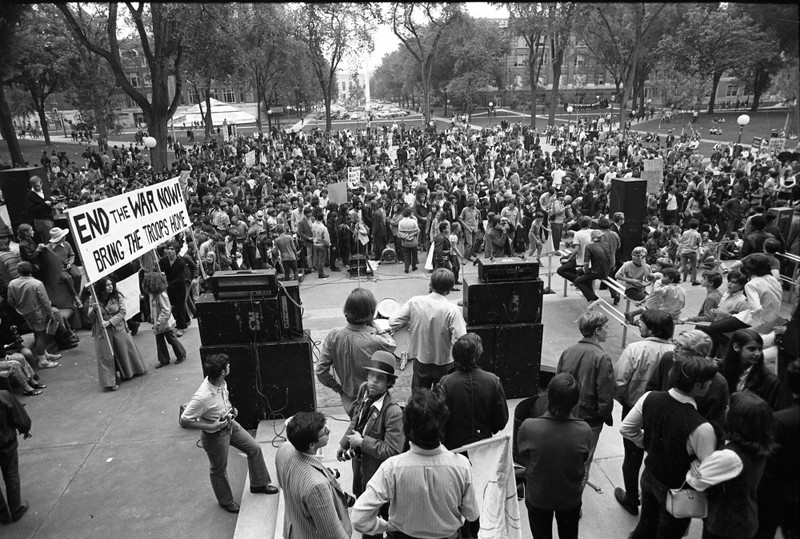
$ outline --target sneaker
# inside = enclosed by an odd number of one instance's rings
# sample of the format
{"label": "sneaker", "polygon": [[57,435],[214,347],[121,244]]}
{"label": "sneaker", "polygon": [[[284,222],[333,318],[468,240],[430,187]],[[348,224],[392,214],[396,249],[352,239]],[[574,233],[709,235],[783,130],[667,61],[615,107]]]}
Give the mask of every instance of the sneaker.
{"label": "sneaker", "polygon": [[38,368],[43,369],[59,367],[60,363],[52,361],[46,359],[44,360],[40,360],[38,364]]}
{"label": "sneaker", "polygon": [[184,331],[181,329],[177,329],[176,332],[177,337],[182,337],[184,335]]}
{"label": "sneaker", "polygon": [[639,514],[638,503],[630,501],[628,498],[625,490],[621,488],[617,487],[614,491],[614,496],[618,503],[628,512],[632,515],[635,516]]}
{"label": "sneaker", "polygon": [[63,358],[61,354],[52,354],[46,353],[46,355],[45,359],[51,361],[57,361]]}
{"label": "sneaker", "polygon": [[598,298],[588,303],[587,310],[591,310],[601,302],[602,301]]}
{"label": "sneaker", "polygon": [[321,279],[326,279],[330,277],[329,273],[317,276]]}
{"label": "sneaker", "polygon": [[701,284],[701,283],[696,281],[692,281],[691,284],[693,286],[700,286]]}
{"label": "sneaker", "polygon": [[618,305],[619,304],[621,299],[620,296],[615,296],[613,299],[613,303],[614,305]]}

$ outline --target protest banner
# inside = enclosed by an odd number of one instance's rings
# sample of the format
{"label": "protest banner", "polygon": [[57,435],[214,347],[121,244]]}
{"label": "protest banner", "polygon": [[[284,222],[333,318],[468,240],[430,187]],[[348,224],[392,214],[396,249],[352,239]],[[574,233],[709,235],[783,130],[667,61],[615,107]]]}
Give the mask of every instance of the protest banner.
{"label": "protest banner", "polygon": [[343,204],[347,202],[347,182],[337,182],[328,185],[328,195],[329,201],[338,204]]}
{"label": "protest banner", "polygon": [[76,246],[81,255],[89,283],[92,283],[167,241],[190,225],[184,196],[180,183],[180,176],[166,181],[103,200],[68,209],[66,213]]}
{"label": "protest banner", "polygon": [[784,150],[785,146],[786,139],[783,137],[772,137],[769,141],[769,148],[770,152],[779,153]]}
{"label": "protest banner", "polygon": [[140,303],[138,300],[140,294],[139,277],[139,273],[135,273],[130,276],[116,283],[118,292],[122,294],[126,299],[125,303],[126,313],[126,320],[130,319],[140,312]]}
{"label": "protest banner", "polygon": [[644,165],[644,169],[641,174],[641,178],[647,180],[647,186],[646,190],[647,194],[658,194],[660,191],[663,178],[663,172],[664,168],[663,163],[663,158],[659,157],[654,159],[647,159],[643,161]]}
{"label": "protest banner", "polygon": [[453,450],[456,454],[468,452],[473,472],[473,485],[475,492],[480,493],[478,500],[480,512],[480,529],[478,537],[482,539],[520,539],[522,535],[520,514],[512,456],[511,437],[506,434],[478,441]]}
{"label": "protest banner", "polygon": [[348,186],[351,190],[360,187],[361,177],[361,170],[357,167],[348,167]]}
{"label": "protest banner", "polygon": [[758,148],[756,147],[760,147],[763,141],[764,140],[760,137],[753,137],[753,139],[752,146]]}
{"label": "protest banner", "polygon": [[255,150],[251,150],[245,154],[245,166],[249,168],[255,166],[256,160],[256,155]]}

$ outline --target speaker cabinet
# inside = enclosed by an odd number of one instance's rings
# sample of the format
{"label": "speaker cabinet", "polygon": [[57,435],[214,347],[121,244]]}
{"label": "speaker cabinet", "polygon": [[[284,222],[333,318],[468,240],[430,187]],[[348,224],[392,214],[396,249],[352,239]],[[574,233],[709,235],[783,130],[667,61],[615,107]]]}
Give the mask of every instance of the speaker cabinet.
{"label": "speaker cabinet", "polygon": [[623,212],[626,218],[626,222],[645,222],[647,218],[647,197],[646,193],[647,185],[647,180],[636,178],[613,178],[610,200],[610,213]]}
{"label": "speaker cabinet", "polygon": [[491,324],[540,323],[542,314],[543,292],[543,282],[538,280],[532,281],[500,282],[484,283],[465,278],[463,286],[463,302],[466,324],[472,326]]}
{"label": "speaker cabinet", "polygon": [[[256,429],[259,421],[265,417],[263,404],[259,394],[258,364],[255,347],[249,345],[242,344],[238,345],[200,346],[200,356],[203,363],[209,356],[217,354],[226,354],[230,359],[230,373],[226,378],[231,403],[238,411],[237,421],[247,430]],[[203,377],[209,375],[203,367]]]}
{"label": "speaker cabinet", "polygon": [[278,342],[257,344],[255,348],[259,363],[262,400],[266,418],[271,419],[287,418],[298,412],[316,411],[316,398],[314,370],[312,351],[313,343],[308,332],[304,332],[304,336]]}
{"label": "speaker cabinet", "polygon": [[33,224],[33,218],[28,214],[25,199],[26,194],[30,187],[30,178],[34,176],[41,178],[45,197],[51,196],[51,189],[48,175],[43,167],[25,167],[0,170],[0,187],[9,213],[10,225],[14,232],[20,224],[25,223]]}
{"label": "speaker cabinet", "polygon": [[788,238],[794,210],[790,207],[781,207],[777,208],[770,208],[766,213],[771,213],[777,215],[773,225],[778,227],[785,240],[789,239]]}
{"label": "speaker cabinet", "polygon": [[267,298],[248,300],[215,300],[212,294],[202,294],[196,303],[197,315],[201,341],[202,345],[239,344],[254,343],[266,341],[276,341],[282,338],[281,310],[278,298]]}
{"label": "speaker cabinet", "polygon": [[507,398],[522,398],[536,395],[538,391],[538,375],[541,363],[541,357],[543,333],[543,324],[531,324],[490,325],[468,326],[466,331],[478,334],[482,338],[484,352],[479,361],[479,366],[485,370],[496,374],[501,380]]}
{"label": "speaker cabinet", "polygon": [[[237,420],[245,429],[256,429],[260,420],[287,418],[295,413],[316,410],[316,397],[314,381],[312,349],[313,344],[308,333],[304,332],[302,337],[273,343],[201,346],[200,351],[201,361],[213,354],[225,353],[230,359],[231,371],[226,379],[232,405],[237,408],[239,415]],[[204,369],[203,375],[208,376]]]}

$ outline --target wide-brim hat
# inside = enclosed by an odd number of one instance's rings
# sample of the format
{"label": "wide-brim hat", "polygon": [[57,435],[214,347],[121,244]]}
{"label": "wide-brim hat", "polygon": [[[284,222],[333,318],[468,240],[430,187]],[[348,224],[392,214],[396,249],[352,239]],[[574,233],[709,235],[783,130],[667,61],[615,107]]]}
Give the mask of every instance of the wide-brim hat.
{"label": "wide-brim hat", "polygon": [[395,363],[395,356],[387,351],[379,350],[374,352],[368,365],[364,367],[364,369],[387,375],[394,378],[397,378],[394,367]]}
{"label": "wide-brim hat", "polygon": [[69,234],[69,230],[65,230],[58,227],[53,227],[50,231],[50,238],[49,243],[55,243],[59,241]]}

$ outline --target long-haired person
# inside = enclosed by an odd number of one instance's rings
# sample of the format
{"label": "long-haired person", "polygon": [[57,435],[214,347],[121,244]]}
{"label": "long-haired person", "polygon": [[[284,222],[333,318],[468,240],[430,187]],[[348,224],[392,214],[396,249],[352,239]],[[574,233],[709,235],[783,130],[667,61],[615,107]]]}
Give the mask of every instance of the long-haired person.
{"label": "long-haired person", "polygon": [[181,363],[186,357],[186,351],[175,334],[175,321],[172,315],[172,307],[167,292],[167,282],[165,276],[159,272],[149,272],[144,277],[142,284],[142,290],[149,296],[150,313],[151,321],[156,339],[158,360],[157,369],[170,364],[170,358],[167,344],[171,345],[176,356],[176,364]]}
{"label": "long-haired person", "polygon": [[115,392],[119,388],[116,374],[118,371],[122,380],[146,373],[146,368],[139,351],[130,335],[126,320],[126,297],[117,290],[115,282],[109,278],[103,278],[96,288],[98,303],[91,303],[88,315],[92,323],[92,333],[94,340],[98,370],[98,379],[101,386]]}

